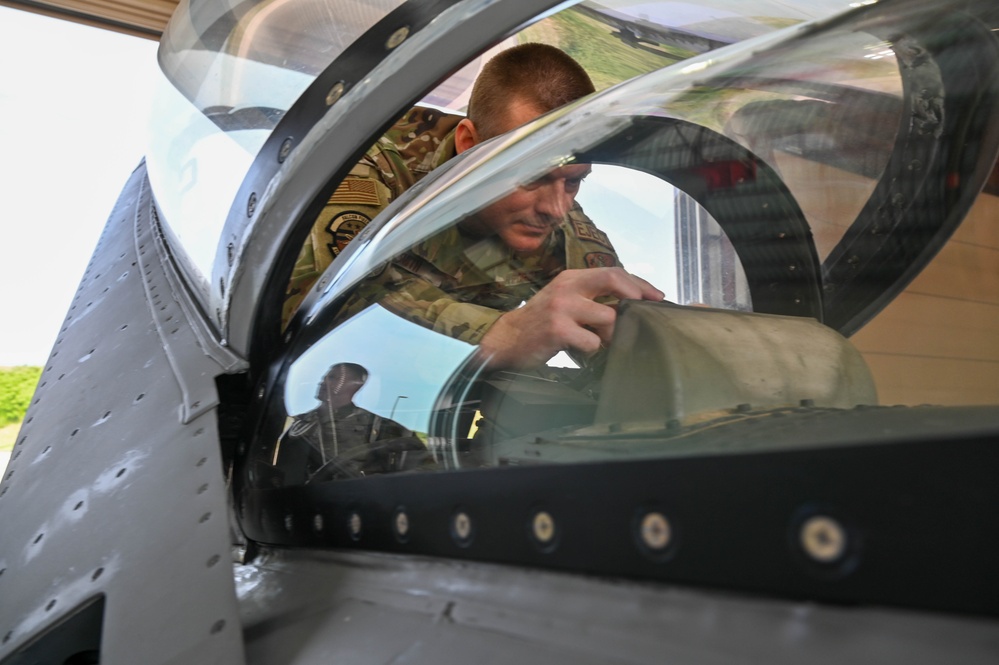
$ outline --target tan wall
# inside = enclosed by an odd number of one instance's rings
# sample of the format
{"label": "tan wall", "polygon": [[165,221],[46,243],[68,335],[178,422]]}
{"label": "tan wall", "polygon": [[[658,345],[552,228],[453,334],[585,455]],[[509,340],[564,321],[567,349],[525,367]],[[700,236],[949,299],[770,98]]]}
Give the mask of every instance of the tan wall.
{"label": "tan wall", "polygon": [[[872,369],[881,404],[999,404],[999,196],[980,195],[969,215],[930,265],[885,309],[851,338]],[[862,208],[874,187],[873,181],[851,173],[781,153],[776,157],[781,173],[812,226],[820,258],[824,259]]]}

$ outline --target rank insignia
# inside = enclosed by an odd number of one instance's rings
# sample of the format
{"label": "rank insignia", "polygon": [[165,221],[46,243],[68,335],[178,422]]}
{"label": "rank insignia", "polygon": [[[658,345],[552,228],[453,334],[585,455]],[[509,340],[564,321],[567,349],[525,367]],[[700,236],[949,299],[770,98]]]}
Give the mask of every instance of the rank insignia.
{"label": "rank insignia", "polygon": [[618,264],[614,255],[608,253],[598,252],[590,252],[583,257],[587,268],[614,267],[618,265]]}

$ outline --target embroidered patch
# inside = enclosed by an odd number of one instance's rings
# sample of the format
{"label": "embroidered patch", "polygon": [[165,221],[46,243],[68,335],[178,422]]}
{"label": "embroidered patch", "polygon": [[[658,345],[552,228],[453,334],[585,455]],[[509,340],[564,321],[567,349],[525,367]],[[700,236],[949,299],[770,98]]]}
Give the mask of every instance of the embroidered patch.
{"label": "embroidered patch", "polygon": [[608,248],[614,249],[607,235],[592,224],[574,219],[571,221],[574,231],[579,239],[595,242]]}
{"label": "embroidered patch", "polygon": [[334,216],[326,227],[326,231],[331,235],[331,241],[326,245],[335,258],[347,245],[370,221],[370,217],[356,211],[346,211]]}
{"label": "embroidered patch", "polygon": [[587,268],[612,267],[617,266],[617,262],[613,254],[598,252],[592,252],[585,255],[584,258]]}
{"label": "embroidered patch", "polygon": [[377,184],[371,180],[348,177],[342,181],[330,198],[327,204],[342,205],[364,205],[381,206],[381,201],[378,195]]}

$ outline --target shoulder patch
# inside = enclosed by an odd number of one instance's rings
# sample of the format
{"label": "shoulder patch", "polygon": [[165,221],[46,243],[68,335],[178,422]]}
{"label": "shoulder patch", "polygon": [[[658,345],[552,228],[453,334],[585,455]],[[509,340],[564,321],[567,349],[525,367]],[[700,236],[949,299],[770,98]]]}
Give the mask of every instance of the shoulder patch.
{"label": "shoulder patch", "polygon": [[577,237],[583,240],[594,242],[609,249],[614,249],[607,235],[590,222],[577,219],[570,219],[570,222]]}
{"label": "shoulder patch", "polygon": [[333,257],[337,256],[347,245],[370,221],[370,217],[362,213],[354,211],[344,211],[333,217],[324,229],[330,234],[331,239],[327,246]]}
{"label": "shoulder patch", "polygon": [[342,181],[330,198],[327,204],[344,205],[366,205],[377,206],[381,205],[375,181],[353,177],[348,177]]}
{"label": "shoulder patch", "polygon": [[614,255],[608,253],[598,252],[590,252],[583,257],[587,268],[614,267],[618,265],[617,261]]}

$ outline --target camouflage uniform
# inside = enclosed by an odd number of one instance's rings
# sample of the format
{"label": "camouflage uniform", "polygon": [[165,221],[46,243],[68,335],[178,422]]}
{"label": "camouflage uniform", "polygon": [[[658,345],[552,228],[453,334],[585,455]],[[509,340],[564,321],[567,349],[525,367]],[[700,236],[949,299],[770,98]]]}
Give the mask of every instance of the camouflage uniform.
{"label": "camouflage uniform", "polygon": [[564,269],[620,266],[620,262],[608,238],[576,207],[547,239],[542,250],[529,257],[519,257],[496,236],[480,238],[470,236],[458,226],[453,226],[419,244],[393,261],[378,275],[361,284],[338,316],[340,322],[376,303],[415,323],[469,343],[478,344],[497,318],[528,300]]}
{"label": "camouflage uniform", "polygon": [[282,328],[286,325],[314,283],[353,237],[390,203],[433,169],[455,156],[454,131],[462,116],[446,114],[433,109],[415,107],[405,114],[366,154],[337,188],[315,222],[295,264],[286,294],[282,315]]}

